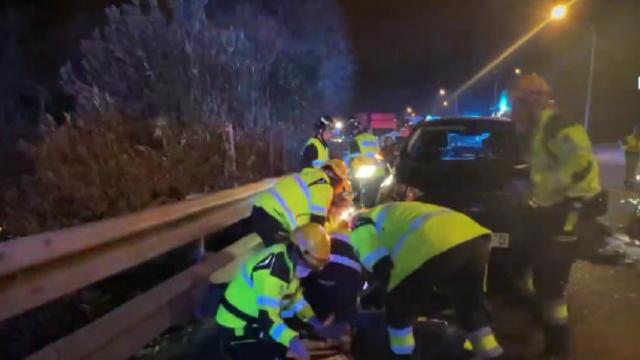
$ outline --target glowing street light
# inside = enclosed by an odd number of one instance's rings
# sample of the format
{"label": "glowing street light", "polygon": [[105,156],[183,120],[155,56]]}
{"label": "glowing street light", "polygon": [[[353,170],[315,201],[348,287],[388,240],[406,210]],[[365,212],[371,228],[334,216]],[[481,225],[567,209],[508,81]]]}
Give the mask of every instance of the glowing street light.
{"label": "glowing street light", "polygon": [[551,12],[550,17],[552,20],[561,20],[565,18],[567,16],[568,12],[568,6],[565,4],[560,4],[555,6],[554,6]]}
{"label": "glowing street light", "polygon": [[449,106],[449,102],[445,100],[442,104],[444,108],[445,107],[448,107]]}
{"label": "glowing street light", "polygon": [[441,96],[445,96],[446,94],[446,90],[443,88],[442,87],[439,91],[439,95]]}
{"label": "glowing street light", "polygon": [[519,68],[515,68],[514,72],[516,75],[520,75],[522,74],[522,70]]}
{"label": "glowing street light", "polygon": [[407,107],[406,110],[407,113],[409,114],[413,113],[413,111],[412,107]]}

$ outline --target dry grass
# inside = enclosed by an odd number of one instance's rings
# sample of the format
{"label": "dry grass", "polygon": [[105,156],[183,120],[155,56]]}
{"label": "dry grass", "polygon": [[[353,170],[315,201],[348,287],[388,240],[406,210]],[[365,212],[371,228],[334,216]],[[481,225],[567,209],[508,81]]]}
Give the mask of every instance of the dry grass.
{"label": "dry grass", "polygon": [[23,150],[34,165],[34,173],[15,179],[5,180],[2,188],[3,222],[4,230],[13,236],[21,236],[111,217],[153,206],[183,199],[186,195],[231,187],[284,172],[283,147],[276,142],[267,141],[270,136],[250,130],[234,131],[232,142],[228,129],[196,123],[188,125],[159,124],[111,115],[88,123],[92,126],[68,123],[43,129],[44,140],[35,145],[23,146]]}

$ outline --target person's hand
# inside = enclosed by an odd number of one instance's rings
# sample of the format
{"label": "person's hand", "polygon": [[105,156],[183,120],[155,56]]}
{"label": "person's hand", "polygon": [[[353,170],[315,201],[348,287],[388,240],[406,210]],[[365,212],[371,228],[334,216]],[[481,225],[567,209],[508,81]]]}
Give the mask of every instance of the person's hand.
{"label": "person's hand", "polygon": [[295,336],[297,337],[292,338],[289,344],[289,350],[287,356],[288,357],[294,358],[298,360],[310,360],[310,355],[306,347],[302,342],[299,337]]}

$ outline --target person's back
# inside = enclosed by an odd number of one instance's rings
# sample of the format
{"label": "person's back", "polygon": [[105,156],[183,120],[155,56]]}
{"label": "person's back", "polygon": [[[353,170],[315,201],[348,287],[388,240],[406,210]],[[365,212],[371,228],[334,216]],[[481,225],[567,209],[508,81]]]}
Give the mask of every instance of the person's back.
{"label": "person's back", "polygon": [[[378,206],[363,213],[360,217],[369,218],[376,224],[365,231],[376,234],[371,237],[377,240],[363,241],[359,239],[353,239],[358,251],[368,253],[361,261],[371,271],[376,261],[386,255],[390,255],[393,262],[393,268],[389,285],[390,290],[428,260],[468,240],[490,233],[488,229],[483,227],[466,215],[444,207],[418,202],[393,202]],[[352,236],[362,236],[359,232]]]}

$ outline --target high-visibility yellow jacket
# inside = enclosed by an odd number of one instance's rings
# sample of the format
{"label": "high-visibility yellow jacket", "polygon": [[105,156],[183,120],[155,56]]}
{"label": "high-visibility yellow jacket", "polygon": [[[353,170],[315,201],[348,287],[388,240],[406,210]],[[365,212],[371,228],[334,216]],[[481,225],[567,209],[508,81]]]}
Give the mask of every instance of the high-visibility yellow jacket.
{"label": "high-visibility yellow jacket", "polygon": [[632,134],[630,135],[625,137],[623,147],[626,152],[632,152],[636,153],[640,152],[640,137],[637,137]]}
{"label": "high-visibility yellow jacket", "polygon": [[216,318],[217,323],[228,328],[236,329],[236,333],[242,334],[247,324],[259,326],[262,331],[270,336],[276,341],[286,346],[298,333],[284,323],[283,318],[297,316],[304,320],[308,320],[313,316],[313,312],[302,296],[299,279],[295,277],[294,265],[288,257],[285,244],[278,244],[263,250],[245,262],[225,292],[223,300],[217,311]]}
{"label": "high-visibility yellow jacket", "polygon": [[393,264],[388,290],[391,290],[428,260],[458,245],[483,235],[490,234],[490,230],[483,227],[470,218],[463,214],[444,207],[417,202],[393,202],[378,206],[360,215],[352,232],[351,241],[361,262],[369,271],[373,271],[375,264],[384,257],[390,256]]}
{"label": "high-visibility yellow jacket", "polygon": [[601,192],[598,162],[593,152],[588,134],[581,125],[569,123],[550,110],[545,110],[542,115],[539,125],[534,134],[531,156],[531,177],[533,184],[534,200],[541,206],[546,207],[554,205],[568,198],[589,198]]}
{"label": "high-visibility yellow jacket", "polygon": [[381,150],[378,138],[372,134],[368,133],[364,133],[357,135],[354,139],[360,152],[352,154],[351,153],[352,157],[359,156],[363,156],[373,158],[376,154],[380,154]]}
{"label": "high-visibility yellow jacket", "polygon": [[321,224],[326,219],[327,213],[333,197],[333,190],[328,177],[324,171],[313,168],[305,168],[302,172],[282,179],[269,190],[258,195],[254,204],[262,208],[281,223],[285,230],[291,231],[300,226],[310,222],[313,214],[321,218]]}
{"label": "high-visibility yellow jacket", "polygon": [[[329,160],[329,149],[322,141],[315,137],[311,137],[305,144],[305,151],[309,146],[313,146],[316,150],[317,155],[316,159],[312,160],[312,166],[318,168],[322,166],[325,162]],[[303,152],[304,154],[304,149]]]}

